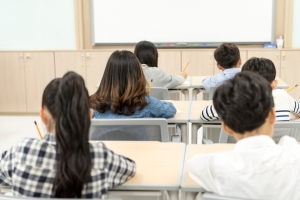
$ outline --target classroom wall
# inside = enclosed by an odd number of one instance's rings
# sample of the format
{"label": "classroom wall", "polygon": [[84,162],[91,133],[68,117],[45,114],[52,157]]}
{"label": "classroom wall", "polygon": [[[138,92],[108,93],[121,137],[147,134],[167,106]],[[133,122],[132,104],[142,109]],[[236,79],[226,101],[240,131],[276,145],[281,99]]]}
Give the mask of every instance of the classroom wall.
{"label": "classroom wall", "polygon": [[[92,46],[91,25],[90,17],[91,13],[90,8],[90,0],[79,0],[83,2],[77,6],[82,6],[82,33],[78,33],[82,35],[83,35],[82,44],[82,48],[85,49],[132,49],[135,47],[131,46]],[[286,11],[285,3],[289,2],[294,0],[276,0],[276,11],[275,34],[276,36],[283,35],[284,35],[285,31],[286,26],[285,28],[285,23],[286,13],[289,12],[293,12],[288,9]],[[251,48],[261,48],[264,46],[262,45],[240,45],[240,47]]]}
{"label": "classroom wall", "polygon": [[74,6],[74,0],[4,0],[0,0],[0,13],[1,25],[0,50],[22,50],[26,49],[35,50],[64,49],[76,49],[76,42],[75,37],[76,33],[75,29]]}
{"label": "classroom wall", "polygon": [[293,22],[293,38],[292,47],[295,48],[300,48],[300,0],[294,0],[294,5]]}

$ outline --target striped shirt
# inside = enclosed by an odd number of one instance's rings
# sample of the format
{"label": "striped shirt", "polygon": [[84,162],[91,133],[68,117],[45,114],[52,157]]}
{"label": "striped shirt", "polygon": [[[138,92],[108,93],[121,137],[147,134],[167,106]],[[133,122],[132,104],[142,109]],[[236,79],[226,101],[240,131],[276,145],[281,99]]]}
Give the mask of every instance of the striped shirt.
{"label": "striped shirt", "polygon": [[[299,102],[294,99],[283,89],[276,89],[272,91],[272,95],[273,95],[276,113],[276,121],[289,121],[290,119],[290,113],[292,113],[300,116],[300,102]],[[200,118],[204,121],[208,121],[220,119],[219,116],[213,106],[213,105],[209,106],[208,106],[203,109],[200,115]]]}
{"label": "striped shirt", "polygon": [[[0,186],[12,186],[13,195],[32,197],[41,197],[48,198],[53,197],[53,183],[56,172],[56,159],[55,136],[47,133],[43,139],[24,139],[15,145],[9,150],[3,153],[0,159]],[[125,157],[116,154],[106,148],[104,144],[99,142],[90,144],[90,150],[92,161],[92,167],[90,181],[83,187],[82,194],[82,198],[101,198],[105,197],[108,190],[123,183],[134,175],[136,171],[136,167],[135,162]]]}

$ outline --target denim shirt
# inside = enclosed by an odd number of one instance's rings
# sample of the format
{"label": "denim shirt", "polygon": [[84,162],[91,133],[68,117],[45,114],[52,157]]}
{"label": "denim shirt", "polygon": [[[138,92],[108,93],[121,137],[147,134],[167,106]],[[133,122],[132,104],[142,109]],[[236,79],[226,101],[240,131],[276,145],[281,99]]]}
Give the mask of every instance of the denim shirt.
{"label": "denim shirt", "polygon": [[161,101],[153,97],[147,95],[146,100],[149,104],[141,110],[140,111],[138,107],[135,112],[129,116],[128,116],[121,114],[113,113],[112,110],[108,110],[103,113],[101,113],[94,109],[93,118],[169,118],[173,117],[176,113],[176,109],[172,103],[168,102]]}
{"label": "denim shirt", "polygon": [[204,79],[203,78],[202,84],[206,91],[210,92],[210,87],[217,86],[221,85],[222,84],[227,80],[233,78],[237,73],[241,72],[241,68],[228,68],[230,69],[226,69],[221,73],[223,74],[216,74],[213,76],[208,77]]}

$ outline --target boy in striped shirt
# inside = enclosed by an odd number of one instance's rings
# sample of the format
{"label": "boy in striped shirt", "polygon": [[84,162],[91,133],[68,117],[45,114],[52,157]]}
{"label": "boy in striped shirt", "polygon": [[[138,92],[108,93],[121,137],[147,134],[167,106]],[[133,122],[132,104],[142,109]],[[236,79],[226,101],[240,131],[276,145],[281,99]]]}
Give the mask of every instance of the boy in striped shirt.
{"label": "boy in striped shirt", "polygon": [[[276,114],[276,121],[290,121],[290,113],[300,116],[300,102],[294,99],[283,89],[276,89],[278,83],[276,79],[275,80],[276,74],[276,69],[273,62],[271,60],[264,58],[259,58],[253,57],[246,62],[242,67],[242,71],[251,71],[256,73],[262,76],[269,82],[272,89],[272,94],[274,99]],[[212,105],[203,109],[201,113],[200,118],[205,121],[211,121],[220,118]]]}

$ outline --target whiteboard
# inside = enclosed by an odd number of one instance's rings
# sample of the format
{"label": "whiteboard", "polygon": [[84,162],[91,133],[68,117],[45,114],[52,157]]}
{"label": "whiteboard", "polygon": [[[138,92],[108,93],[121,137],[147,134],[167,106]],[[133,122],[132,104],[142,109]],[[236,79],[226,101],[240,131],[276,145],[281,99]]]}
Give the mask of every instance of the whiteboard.
{"label": "whiteboard", "polygon": [[0,50],[31,50],[76,49],[75,21],[74,10],[74,0],[0,0],[0,17],[1,21],[0,24],[1,29],[0,36]]}
{"label": "whiteboard", "polygon": [[245,43],[265,43],[272,42],[274,38],[275,8],[275,0],[92,0],[92,21],[93,45],[118,45],[135,44],[142,40],[148,40],[158,45],[181,46],[189,45],[194,46],[200,45],[209,46],[210,44],[226,42]]}

